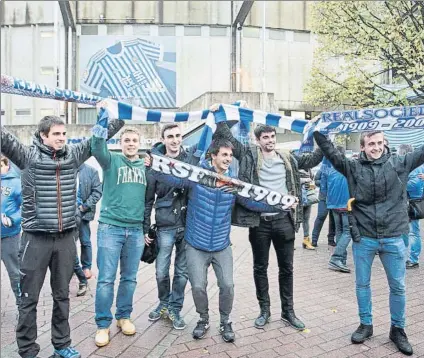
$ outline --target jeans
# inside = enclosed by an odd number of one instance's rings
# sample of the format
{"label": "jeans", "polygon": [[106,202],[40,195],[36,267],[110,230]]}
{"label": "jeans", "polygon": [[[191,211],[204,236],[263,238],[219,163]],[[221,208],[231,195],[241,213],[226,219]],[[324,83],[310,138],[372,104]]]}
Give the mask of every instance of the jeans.
{"label": "jeans", "polygon": [[92,263],[92,253],[91,238],[90,221],[82,219],[79,228],[79,235],[81,246],[81,260],[82,270],[91,269]]}
{"label": "jeans", "polygon": [[420,231],[420,224],[419,220],[413,220],[410,222],[409,243],[409,261],[412,263],[418,263],[419,261],[419,256],[421,252],[422,245]]}
{"label": "jeans", "polygon": [[75,241],[78,235],[74,228],[61,233],[31,232],[23,232],[21,241],[20,258],[20,280],[21,300],[19,306],[19,317],[16,332],[17,343],[20,357],[37,357],[41,347],[36,343],[37,333],[37,306],[41,289],[44,283],[48,267],[50,272],[50,283],[53,299],[53,305],[51,325],[51,341],[55,349],[64,349],[71,345],[69,318],[69,285],[72,277],[74,261],[76,254],[76,248]]}
{"label": "jeans", "polygon": [[[165,230],[158,228],[158,238],[157,236],[159,251],[156,260],[156,277],[158,289],[158,297],[162,306],[166,306],[170,310],[180,312],[182,308],[184,300],[184,294],[186,286],[188,280],[187,265],[184,237],[184,227],[175,229]],[[174,268],[174,275],[172,285],[172,292],[170,289],[170,279],[169,272],[171,261],[171,257],[174,246],[175,244],[176,250]]]}
{"label": "jeans", "polygon": [[303,206],[303,220],[302,225],[303,229],[304,237],[309,237],[310,232],[310,228],[309,224],[311,213],[312,206]]}
{"label": "jeans", "polygon": [[331,210],[331,214],[334,218],[336,233],[336,246],[334,251],[330,259],[330,262],[340,261],[345,264],[347,260],[347,248],[351,240],[350,225],[349,227],[348,215],[346,212],[342,212],[334,210]]}
{"label": "jeans", "polygon": [[[327,208],[326,200],[320,200],[318,204],[318,211],[317,216],[315,220],[312,235],[312,242],[317,243],[320,234],[325,221],[328,215],[329,211]],[[329,222],[328,241],[334,241],[335,235],[335,226],[333,216],[329,214]]]}
{"label": "jeans", "polygon": [[87,278],[86,278],[82,268],[81,268],[79,260],[78,255],[75,256],[74,267],[74,272],[78,279],[81,285],[82,284],[87,284],[88,282]]}
{"label": "jeans", "polygon": [[97,235],[98,249],[97,255],[98,275],[98,279],[96,291],[95,310],[95,320],[99,329],[109,328],[113,317],[111,312],[114,296],[114,286],[118,265],[120,262],[120,280],[116,300],[116,310],[115,317],[117,320],[125,318],[130,318],[133,308],[133,297],[137,282],[136,277],[140,261],[144,248],[144,237],[142,228],[134,227],[121,227],[103,223],[99,223]]}
{"label": "jeans", "polygon": [[405,289],[405,282],[406,266],[405,266],[407,247],[405,243],[407,240],[407,235],[399,237],[380,239],[362,237],[360,242],[353,242],[353,256],[355,264],[356,284],[356,292],[359,311],[360,323],[367,325],[372,325],[372,307],[370,281],[372,264],[377,252],[382,263],[387,277],[390,289],[389,301],[391,317],[391,324],[400,328],[405,328],[405,308],[406,304]]}
{"label": "jeans", "polygon": [[269,261],[269,256],[271,241],[276,252],[279,269],[279,286],[282,312],[293,312],[293,261],[295,232],[293,223],[287,214],[282,218],[271,221],[266,221],[261,218],[260,225],[249,229],[249,240],[252,247],[254,267],[253,268],[254,280],[256,288],[256,294],[261,308],[270,308],[269,285],[267,272]]}
{"label": "jeans", "polygon": [[19,264],[19,251],[21,238],[20,234],[13,236],[9,237],[1,238],[1,258],[7,270],[12,290],[15,296],[16,304],[18,306],[20,298],[20,293],[19,287],[20,283]]}
{"label": "jeans", "polygon": [[221,323],[227,323],[232,309],[234,298],[233,263],[232,247],[230,246],[221,251],[215,252],[208,252],[199,250],[186,243],[185,247],[186,251],[188,274],[192,288],[193,299],[196,307],[196,311],[202,320],[209,320],[207,288],[207,281],[208,269],[211,263],[217,278],[217,284],[219,288],[219,307]]}

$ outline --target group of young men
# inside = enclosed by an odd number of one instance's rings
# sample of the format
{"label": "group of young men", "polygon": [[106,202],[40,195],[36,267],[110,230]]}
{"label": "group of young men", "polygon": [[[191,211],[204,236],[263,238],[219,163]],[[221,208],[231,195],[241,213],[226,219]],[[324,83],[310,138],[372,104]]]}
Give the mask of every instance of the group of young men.
{"label": "group of young men", "polygon": [[[69,285],[75,265],[77,231],[76,204],[78,195],[77,174],[82,163],[93,155],[103,169],[103,192],[97,237],[97,265],[99,270],[95,301],[96,345],[100,347],[109,344],[109,329],[113,319],[114,284],[120,263],[120,279],[116,299],[115,319],[123,334],[132,336],[137,330],[131,318],[139,264],[145,246],[153,241],[148,235],[152,211],[154,207],[159,251],[156,264],[159,306],[149,314],[149,320],[155,321],[166,315],[172,320],[175,329],[184,329],[186,325],[181,314],[186,284],[190,281],[196,310],[200,317],[193,331],[193,338],[199,339],[204,337],[210,325],[208,308],[207,285],[207,269],[211,264],[216,274],[219,294],[220,331],[224,341],[232,342],[235,338],[230,319],[234,296],[233,263],[230,235],[231,224],[248,227],[253,257],[253,273],[260,312],[253,325],[262,330],[271,318],[267,269],[271,242],[277,254],[282,320],[297,330],[304,330],[305,324],[295,315],[293,297],[293,260],[295,233],[302,221],[302,209],[295,204],[286,211],[236,195],[231,191],[210,187],[148,169],[153,160],[148,155],[143,159],[139,157],[140,133],[134,128],[125,126],[120,135],[122,153],[115,153],[108,150],[106,141],[123,126],[123,121],[99,121],[90,139],[75,145],[66,145],[66,131],[64,121],[51,115],[41,120],[32,146],[23,145],[3,127],[1,151],[22,170],[22,236],[20,253],[19,318],[16,331],[19,354],[24,358],[37,357],[40,348],[37,342],[36,310],[40,291],[48,268],[51,273],[51,285],[53,297],[52,336],[55,358],[77,358],[81,355],[71,346],[69,322]],[[153,147],[153,153],[173,158],[231,177],[230,165],[234,157],[240,162],[237,179],[285,194],[301,197],[299,169],[307,170],[319,164],[324,156],[347,178],[350,194],[357,199],[353,214],[357,219],[362,241],[353,243],[360,325],[352,336],[352,343],[361,343],[373,334],[372,324],[370,278],[372,261],[378,251],[390,284],[391,338],[402,353],[413,354],[405,332],[405,236],[408,232],[405,189],[408,173],[424,162],[424,147],[402,157],[390,155],[381,132],[364,133],[361,140],[361,158],[351,161],[338,151],[326,137],[316,132],[314,137],[321,150],[298,156],[276,150],[276,131],[274,127],[259,125],[253,130],[258,145],[242,145],[232,134],[226,121],[218,121],[212,144],[205,159],[201,159],[195,148],[183,149],[181,131],[178,124],[166,124],[161,131],[161,143]],[[171,285],[169,272],[174,245],[176,249],[174,280]],[[212,112],[219,111],[219,106],[212,106]],[[86,266],[87,277],[91,274]]]}

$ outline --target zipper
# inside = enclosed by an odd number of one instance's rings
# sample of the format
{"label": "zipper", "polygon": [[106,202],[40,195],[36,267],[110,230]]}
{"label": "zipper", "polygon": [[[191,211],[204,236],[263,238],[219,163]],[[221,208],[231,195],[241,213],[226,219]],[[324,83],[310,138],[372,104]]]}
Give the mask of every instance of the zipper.
{"label": "zipper", "polygon": [[30,241],[29,239],[25,246],[22,256],[21,260],[21,264],[23,262],[28,248]]}
{"label": "zipper", "polygon": [[56,157],[56,150],[53,155],[53,160],[57,161],[56,162],[56,181],[57,197],[58,217],[58,222],[59,232],[62,232],[63,230],[62,208],[61,197],[61,192],[60,171],[60,163],[58,159]]}

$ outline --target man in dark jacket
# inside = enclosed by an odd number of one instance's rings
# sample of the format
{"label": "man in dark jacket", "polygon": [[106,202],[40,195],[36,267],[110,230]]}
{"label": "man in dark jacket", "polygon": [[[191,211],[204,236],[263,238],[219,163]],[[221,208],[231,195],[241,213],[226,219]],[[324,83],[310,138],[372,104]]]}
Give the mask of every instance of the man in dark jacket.
{"label": "man in dark jacket", "polygon": [[334,166],[339,171],[347,178],[350,195],[356,199],[353,212],[361,235],[361,241],[353,243],[353,256],[355,264],[356,284],[356,291],[359,310],[360,325],[351,337],[352,343],[362,343],[373,334],[370,280],[372,263],[377,252],[384,267],[390,288],[390,301],[391,321],[390,338],[402,353],[411,355],[413,351],[404,331],[405,323],[405,276],[406,270],[405,265],[407,249],[407,237],[409,230],[407,208],[407,198],[406,189],[409,173],[420,165],[424,163],[424,146],[404,156],[391,155],[389,148],[384,145],[384,132],[369,132],[361,134],[360,145],[361,153],[358,160],[348,159],[338,151],[328,139],[322,134],[315,132],[314,137],[317,143]]}
{"label": "man in dark jacket", "polygon": [[[255,327],[261,329],[268,323],[271,315],[270,308],[269,286],[267,272],[270,246],[272,241],[276,252],[279,268],[279,282],[282,313],[281,319],[297,330],[302,330],[306,327],[303,322],[296,317],[293,305],[293,264],[295,231],[297,231],[302,220],[302,209],[300,205],[294,210],[277,214],[273,213],[257,213],[236,205],[233,211],[233,224],[249,228],[249,238],[252,248],[254,264],[253,268],[256,293],[260,308],[260,313],[255,322]],[[230,141],[234,147],[234,156],[239,162],[239,179],[243,181],[269,188],[279,192],[301,197],[301,187],[299,173],[299,169],[307,170],[319,164],[323,157],[320,150],[297,157],[287,153],[275,151],[276,135],[275,127],[261,125],[256,128],[254,133],[259,146],[242,144],[234,138],[226,122],[217,123],[214,138],[222,138]],[[215,105],[211,109],[211,111],[222,110]]]}
{"label": "man in dark jacket", "polygon": [[78,171],[79,187],[79,193],[77,203],[77,209],[81,218],[81,222],[79,228],[79,237],[81,245],[81,261],[82,269],[87,279],[91,278],[92,255],[90,222],[94,219],[96,211],[96,205],[102,195],[102,184],[99,177],[98,172],[96,169],[86,164],[82,164]]}
{"label": "man in dark jacket", "polygon": [[[184,235],[189,279],[192,287],[193,299],[200,318],[193,332],[193,338],[200,339],[204,337],[209,327],[209,321],[207,289],[207,279],[208,269],[211,264],[216,274],[219,290],[220,332],[225,342],[234,342],[235,336],[229,318],[232,308],[234,293],[232,249],[230,245],[231,213],[236,200],[235,195],[226,192],[218,188],[207,187],[195,182],[153,171],[153,175],[159,180],[171,186],[188,189],[187,222]],[[225,140],[218,140],[213,142],[209,150],[212,159],[201,163],[203,168],[228,176],[232,176],[229,168],[232,161],[232,144]],[[238,196],[236,201],[252,210],[274,212],[278,212],[278,210],[265,204],[249,199]]]}
{"label": "man in dark jacket", "polygon": [[[148,237],[151,220],[151,215],[153,207],[155,208],[155,221],[157,228],[157,236],[159,251],[156,260],[156,276],[158,291],[159,305],[149,315],[148,319],[155,322],[168,312],[168,316],[172,320],[174,329],[184,329],[186,325],[180,314],[183,305],[185,288],[188,280],[186,256],[183,241],[187,203],[187,191],[183,188],[175,188],[157,181],[151,171],[147,175],[148,186],[146,192],[146,200],[144,216],[144,231]],[[198,163],[198,158],[193,155],[194,147],[186,150],[181,146],[182,140],[181,131],[178,124],[174,123],[165,125],[161,131],[161,143],[156,144],[152,149],[152,153],[162,155],[195,165]],[[176,250],[174,265],[174,275],[171,289],[169,272],[174,245]]]}
{"label": "man in dark jacket", "polygon": [[[91,156],[90,139],[74,145],[66,145],[66,130],[64,121],[55,116],[46,116],[40,121],[31,147],[21,144],[18,139],[3,127],[1,133],[1,151],[22,170],[21,174],[23,203],[22,208],[22,230],[20,268],[21,278],[20,282],[21,300],[19,307],[19,319],[16,331],[19,354],[24,358],[36,357],[41,347],[36,343],[37,331],[37,323],[36,316],[39,294],[44,282],[46,272],[49,267],[51,274],[51,286],[53,299],[52,326],[52,341],[55,357],[79,358],[80,354],[71,347],[69,316],[69,286],[73,271],[76,248],[75,244],[76,230],[76,175],[81,164]],[[109,137],[113,136],[123,125],[123,121],[112,121],[109,127]]]}

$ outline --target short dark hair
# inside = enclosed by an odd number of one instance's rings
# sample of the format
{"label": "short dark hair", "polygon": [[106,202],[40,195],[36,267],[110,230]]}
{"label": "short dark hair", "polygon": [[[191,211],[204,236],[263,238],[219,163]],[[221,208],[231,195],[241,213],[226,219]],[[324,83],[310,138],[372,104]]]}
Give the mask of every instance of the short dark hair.
{"label": "short dark hair", "polygon": [[363,146],[365,145],[365,138],[368,138],[377,134],[385,134],[381,131],[368,131],[370,132],[365,132],[361,133],[360,140],[360,145]]}
{"label": "short dark hair", "polygon": [[235,148],[229,140],[221,139],[217,139],[219,140],[214,140],[211,144],[208,151],[210,155],[217,155],[219,152],[220,148],[229,148],[233,150]]}
{"label": "short dark hair", "polygon": [[45,136],[49,136],[48,135],[52,126],[57,125],[65,125],[65,123],[60,117],[49,115],[50,116],[46,116],[41,119],[38,125],[38,131],[41,135],[42,132]]}
{"label": "short dark hair", "polygon": [[276,128],[272,126],[266,125],[258,125],[254,130],[254,134],[256,138],[256,139],[260,139],[261,135],[264,133],[268,133],[272,132],[276,133]]}
{"label": "short dark hair", "polygon": [[9,161],[7,157],[3,155],[1,155],[1,157],[0,161],[3,162],[5,162],[3,163],[7,166],[9,165]]}
{"label": "short dark hair", "polygon": [[397,154],[401,156],[405,156],[408,153],[413,152],[413,148],[412,145],[408,144],[401,144],[398,148],[397,150]]}
{"label": "short dark hair", "polygon": [[175,128],[179,127],[180,126],[176,123],[168,123],[170,124],[166,124],[162,127],[161,132],[161,138],[164,138],[164,135],[165,131]]}

